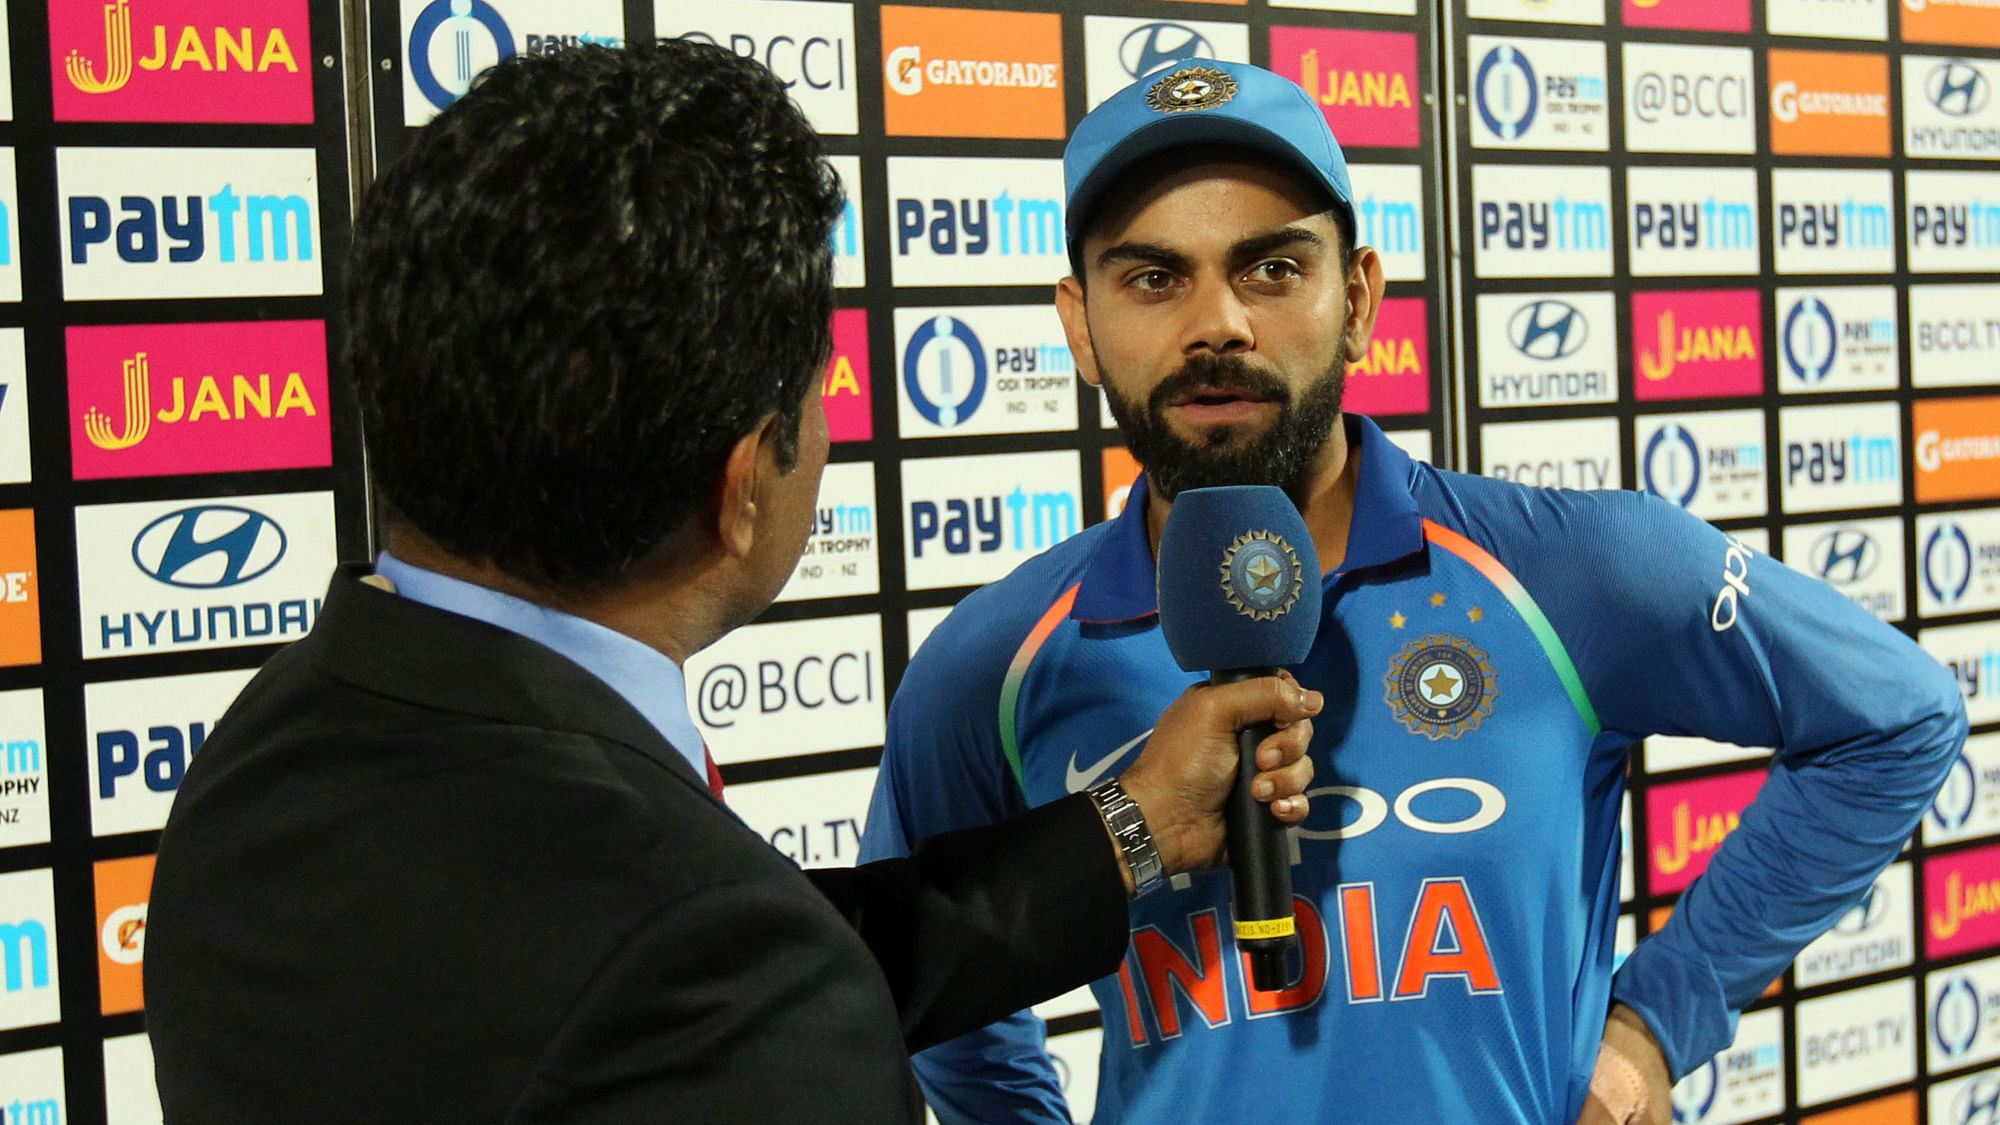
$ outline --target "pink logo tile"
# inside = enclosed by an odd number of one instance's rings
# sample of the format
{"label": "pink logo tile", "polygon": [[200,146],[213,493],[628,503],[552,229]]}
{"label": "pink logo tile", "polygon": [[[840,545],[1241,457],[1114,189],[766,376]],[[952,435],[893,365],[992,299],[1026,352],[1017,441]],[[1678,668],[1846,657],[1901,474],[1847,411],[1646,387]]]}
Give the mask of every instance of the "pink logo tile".
{"label": "pink logo tile", "polygon": [[1925,957],[1934,958],[2000,946],[2000,845],[1992,845],[1927,860],[1924,867],[1924,903]]}
{"label": "pink logo tile", "polygon": [[1706,868],[1716,849],[1737,826],[1742,812],[1754,799],[1768,774],[1761,769],[1656,787],[1647,792],[1648,861],[1650,889],[1654,894],[1676,892],[1691,884]]}
{"label": "pink logo tile", "polygon": [[1628,27],[1665,28],[1748,33],[1751,29],[1749,0],[1623,0],[1623,22]]}
{"label": "pink logo tile", "polygon": [[1762,297],[1758,290],[1639,292],[1632,295],[1633,381],[1635,398],[1642,401],[1760,394],[1763,387]]}
{"label": "pink logo tile", "polygon": [[1418,103],[1417,39],[1414,33],[1282,27],[1271,28],[1271,68],[1297,83],[1318,103],[1342,147],[1417,147],[1421,141]]}
{"label": "pink logo tile", "polygon": [[49,44],[55,120],[63,121],[306,123],[313,122],[313,75],[317,65],[310,36],[307,0],[49,0]]}
{"label": "pink logo tile", "polygon": [[1427,414],[1430,404],[1429,334],[1426,299],[1417,297],[1384,299],[1366,357],[1347,365],[1344,404],[1345,410],[1372,416]]}
{"label": "pink logo tile", "polygon": [[872,423],[867,315],[864,309],[839,309],[832,314],[833,349],[822,387],[822,398],[828,419],[831,440],[835,442],[866,441],[872,437]]}
{"label": "pink logo tile", "polygon": [[325,324],[314,320],[127,326],[72,326],[66,330],[72,461],[77,480],[328,466],[331,462]]}

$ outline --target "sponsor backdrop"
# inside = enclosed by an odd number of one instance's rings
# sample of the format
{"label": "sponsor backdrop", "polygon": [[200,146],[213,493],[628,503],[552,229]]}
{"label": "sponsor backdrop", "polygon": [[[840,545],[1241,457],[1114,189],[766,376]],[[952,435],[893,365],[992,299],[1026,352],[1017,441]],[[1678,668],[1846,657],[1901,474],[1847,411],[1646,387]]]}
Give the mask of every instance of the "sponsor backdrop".
{"label": "sponsor backdrop", "polygon": [[338,301],[352,204],[342,6],[297,0],[7,0],[0,4],[0,962],[0,1118],[8,1122],[158,1122],[141,983],[153,851],[185,769],[259,662],[311,627],[335,559],[366,557],[369,538],[358,432],[344,385]]}
{"label": "sponsor backdrop", "polygon": [[[337,301],[354,181],[384,160],[500,57],[687,35],[754,57],[782,77],[828,143],[850,199],[833,236],[839,298],[823,392],[836,442],[807,555],[766,617],[689,665],[690,700],[744,818],[801,865],[853,861],[891,697],[911,652],[965,592],[1121,508],[1135,472],[1096,390],[1080,380],[1049,302],[1063,272],[1061,138],[1092,105],[1197,53],[1264,64],[1302,85],[1344,141],[1353,170],[1360,237],[1381,251],[1391,284],[1373,348],[1348,371],[1348,404],[1434,463],[1547,486],[1648,489],[1826,581],[1915,637],[1960,679],[1976,734],[1907,856],[1742,1019],[1736,1043],[1676,1090],[1678,1122],[2000,1123],[2000,283],[2000,8],[1986,0],[981,0],[928,4],[785,0],[94,0],[0,1],[0,944],[0,1071],[21,1120],[156,1121],[140,983],[151,856],[183,772],[256,664],[313,624],[328,568],[369,550],[358,434],[344,396]],[[1766,750],[1671,739],[1634,753],[1620,948],[1658,927],[1761,785]],[[1100,1019],[1081,992],[1042,1006],[1078,1118],[1091,1114]],[[343,61],[346,23],[370,50]]]}

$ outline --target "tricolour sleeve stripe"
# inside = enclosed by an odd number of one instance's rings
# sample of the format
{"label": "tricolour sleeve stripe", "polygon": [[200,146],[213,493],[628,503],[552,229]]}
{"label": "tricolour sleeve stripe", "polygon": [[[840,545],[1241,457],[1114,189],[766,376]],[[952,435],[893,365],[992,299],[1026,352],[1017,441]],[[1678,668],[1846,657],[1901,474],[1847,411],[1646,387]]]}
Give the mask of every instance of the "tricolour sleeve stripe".
{"label": "tricolour sleeve stripe", "polygon": [[1575,708],[1594,738],[1601,730],[1601,725],[1574,664],[1551,623],[1519,580],[1491,554],[1462,534],[1425,518],[1423,524],[1426,540],[1461,558],[1491,582],[1527,624],[1559,677]]}
{"label": "tricolour sleeve stripe", "polygon": [[1025,796],[1026,790],[1017,733],[1017,705],[1022,685],[1029,667],[1041,648],[1059,624],[1069,615],[1080,588],[1080,582],[1068,588],[1045,612],[1021,644],[1004,677],[998,701],[998,726],[1002,749],[1016,781]]}

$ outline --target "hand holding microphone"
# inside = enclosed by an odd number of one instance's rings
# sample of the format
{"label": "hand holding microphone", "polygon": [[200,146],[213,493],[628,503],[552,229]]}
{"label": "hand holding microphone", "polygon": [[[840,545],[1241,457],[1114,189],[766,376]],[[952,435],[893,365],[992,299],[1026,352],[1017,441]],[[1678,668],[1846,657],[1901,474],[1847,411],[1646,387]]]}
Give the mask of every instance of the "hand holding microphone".
{"label": "hand holding microphone", "polygon": [[[1302,662],[1311,650],[1320,622],[1321,574],[1310,534],[1292,501],[1281,490],[1265,485],[1187,490],[1176,497],[1161,538],[1157,572],[1161,629],[1177,663],[1187,671],[1208,671],[1216,688],[1279,674],[1281,666]],[[1284,825],[1257,809],[1258,748],[1277,732],[1275,724],[1258,722],[1239,730],[1240,762],[1227,808],[1228,844],[1233,881],[1235,931],[1238,947],[1249,955],[1255,988],[1280,991],[1288,982],[1285,952],[1296,942],[1288,849]]]}

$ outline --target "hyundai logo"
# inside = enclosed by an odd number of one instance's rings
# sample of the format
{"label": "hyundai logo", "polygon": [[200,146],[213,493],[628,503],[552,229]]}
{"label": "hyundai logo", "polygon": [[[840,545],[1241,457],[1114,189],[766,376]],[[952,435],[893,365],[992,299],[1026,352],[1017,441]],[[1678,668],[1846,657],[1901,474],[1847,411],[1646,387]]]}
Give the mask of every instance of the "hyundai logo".
{"label": "hyundai logo", "polygon": [[1990,101],[1991,87],[1984,74],[1970,62],[1960,59],[1947,59],[1934,66],[1925,78],[1924,89],[1928,100],[1940,111],[1949,115],[1963,117],[1979,114]]}
{"label": "hyundai logo", "polygon": [[1864,897],[1833,926],[1833,932],[1845,936],[1857,936],[1875,928],[1887,915],[1889,907],[1888,893],[1878,881],[1869,890]]}
{"label": "hyundai logo", "polygon": [[1816,539],[1808,554],[1808,559],[1819,577],[1835,585],[1848,585],[1862,581],[1873,573],[1880,561],[1881,551],[1871,535],[1857,528],[1840,527],[1829,530]]}
{"label": "hyundai logo", "polygon": [[179,510],[152,521],[133,539],[132,559],[142,571],[161,582],[182,588],[208,589],[232,586],[254,579],[270,571],[283,558],[287,545],[286,535],[276,522],[257,512],[235,506],[211,505]]}
{"label": "hyundai logo", "polygon": [[1979,1076],[1974,1078],[1953,1097],[1949,1113],[1944,1120],[1953,1125],[2000,1125],[2000,1078]]}
{"label": "hyundai logo", "polygon": [[1177,23],[1157,22],[1136,27],[1123,38],[1118,50],[1119,60],[1127,74],[1137,79],[1174,65],[1186,59],[1215,57],[1212,47],[1201,33]]}
{"label": "hyundai logo", "polygon": [[1508,322],[1508,338],[1518,352],[1532,359],[1548,361],[1571,356],[1581,349],[1588,337],[1588,322],[1580,310],[1561,300],[1544,299],[1531,302],[1515,312]]}

